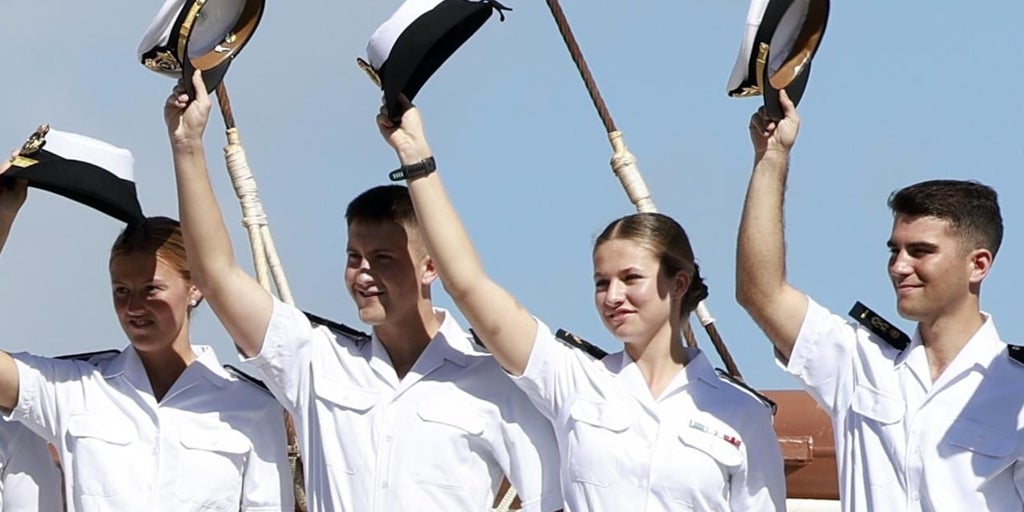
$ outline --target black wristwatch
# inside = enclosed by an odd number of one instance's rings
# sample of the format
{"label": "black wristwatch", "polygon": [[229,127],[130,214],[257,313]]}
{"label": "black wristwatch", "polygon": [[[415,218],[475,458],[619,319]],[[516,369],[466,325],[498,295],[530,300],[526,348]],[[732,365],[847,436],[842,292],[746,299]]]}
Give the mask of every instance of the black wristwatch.
{"label": "black wristwatch", "polygon": [[411,179],[417,177],[426,175],[436,170],[436,163],[434,157],[431,156],[417,163],[403,166],[389,173],[389,179],[392,181],[399,181]]}

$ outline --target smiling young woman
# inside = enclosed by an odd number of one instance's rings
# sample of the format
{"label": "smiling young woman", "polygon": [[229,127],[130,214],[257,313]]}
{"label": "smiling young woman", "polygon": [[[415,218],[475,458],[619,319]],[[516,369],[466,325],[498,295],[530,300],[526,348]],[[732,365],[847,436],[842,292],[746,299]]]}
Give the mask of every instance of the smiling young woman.
{"label": "smiling young woman", "polygon": [[[153,217],[127,227],[113,243],[109,265],[115,314],[131,344],[114,358],[88,362],[0,352],[0,405],[12,420],[17,420],[55,447],[62,462],[67,510],[163,510],[167,511],[290,510],[293,506],[282,409],[268,393],[227,373],[210,347],[190,344],[189,317],[203,297],[192,281],[178,222],[165,217]],[[23,184],[15,183],[0,187],[0,250],[26,194]]]}
{"label": "smiling young woman", "polygon": [[[771,412],[758,398],[718,376],[700,349],[684,347],[679,327],[707,292],[684,229],[668,216],[644,212],[613,221],[596,240],[593,255],[596,308],[609,332],[624,343],[624,350],[597,360],[558,341],[548,326],[537,320],[508,293],[487,276],[436,172],[409,179],[409,187],[423,236],[445,287],[485,345],[552,424],[559,444],[562,491],[569,511],[625,510],[784,510],[785,491],[782,456],[771,424]],[[376,120],[384,137],[395,150],[403,166],[413,166],[431,157],[417,109],[409,107],[398,126],[383,112]]]}

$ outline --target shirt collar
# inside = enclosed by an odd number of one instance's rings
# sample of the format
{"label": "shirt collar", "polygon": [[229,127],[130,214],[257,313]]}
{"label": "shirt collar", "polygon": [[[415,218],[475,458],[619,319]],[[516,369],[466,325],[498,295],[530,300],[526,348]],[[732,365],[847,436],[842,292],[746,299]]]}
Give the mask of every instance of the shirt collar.
{"label": "shirt collar", "polygon": [[[109,379],[124,375],[139,388],[144,381],[148,390],[148,376],[137,352],[130,344],[117,356],[109,360],[101,369],[104,378]],[[222,367],[212,347],[201,345],[193,345],[192,349],[197,359],[182,373],[183,377],[195,363],[199,363],[202,369],[201,375],[217,387],[223,387],[231,377]]]}
{"label": "shirt collar", "polygon": [[[469,334],[465,332],[449,312],[441,308],[434,308],[432,312],[442,318],[441,324],[437,332],[420,355],[410,371],[402,381],[412,380],[424,376],[442,365],[446,360],[462,367],[469,365],[469,357],[477,352]],[[389,356],[381,341],[374,332],[370,345],[371,366],[376,362],[387,367],[391,375],[395,372]]]}
{"label": "shirt collar", "polygon": [[[945,380],[946,375],[953,376],[975,367],[980,371],[986,371],[991,361],[1005,351],[1006,345],[1001,339],[996,329],[992,316],[985,312],[980,312],[984,319],[983,324],[972,336],[942,374],[941,380]],[[895,360],[895,367],[908,366],[923,382],[931,383],[930,369],[920,333],[920,326],[915,331],[910,344]]]}
{"label": "shirt collar", "polygon": [[[721,385],[718,376],[710,362],[699,348],[685,347],[688,362],[675,376],[656,401],[663,400],[691,384],[702,383],[716,389]],[[649,387],[636,363],[625,350],[604,358],[606,368],[618,377],[630,393],[644,401],[652,399]]]}

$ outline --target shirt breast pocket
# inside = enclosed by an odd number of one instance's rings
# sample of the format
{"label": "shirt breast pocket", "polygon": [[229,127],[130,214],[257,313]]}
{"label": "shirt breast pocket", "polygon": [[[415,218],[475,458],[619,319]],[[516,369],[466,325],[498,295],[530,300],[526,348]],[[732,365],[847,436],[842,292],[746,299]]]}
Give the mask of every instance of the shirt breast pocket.
{"label": "shirt breast pocket", "polygon": [[940,453],[944,459],[956,459],[964,457],[968,458],[960,467],[971,467],[971,473],[977,477],[979,481],[988,481],[992,476],[1010,467],[1017,455],[1016,450],[1019,440],[1016,430],[1002,430],[970,420],[955,420],[945,435],[945,441],[940,447]]}
{"label": "shirt breast pocket", "polygon": [[126,485],[134,480],[133,461],[141,455],[135,448],[138,438],[138,433],[133,423],[122,417],[111,414],[84,413],[71,415],[67,429],[69,449],[73,454],[72,468],[75,488],[83,495],[112,497],[116,494],[119,486]]}
{"label": "shirt breast pocket", "polygon": [[[427,452],[435,452],[435,456],[419,457],[414,464],[413,479],[420,484],[461,491],[467,488],[465,483],[468,478],[479,478],[479,475],[468,475],[465,470],[471,467],[466,459],[471,451],[484,449],[484,435],[488,421],[482,414],[464,407],[458,407],[448,403],[424,402],[417,407],[416,415],[421,423],[415,427],[418,431],[417,436]],[[445,450],[446,454],[437,454],[436,450]]]}
{"label": "shirt breast pocket", "polygon": [[628,441],[629,437],[628,432],[635,421],[635,417],[627,408],[611,404],[579,399],[571,406],[569,417],[571,421],[568,452],[568,468],[570,476],[574,481],[606,487],[622,476],[621,465],[629,458]]}
{"label": "shirt breast pocket", "polygon": [[230,510],[237,507],[240,501],[243,478],[243,470],[252,447],[251,441],[240,432],[224,428],[215,429],[187,428],[181,431],[179,437],[180,445],[175,493],[182,502],[200,506],[205,509],[219,511]]}
{"label": "shirt breast pocket", "polygon": [[[856,431],[863,450],[869,454],[864,462],[865,466],[861,470],[865,479],[870,485],[878,487],[891,485],[897,482],[896,467],[889,461],[898,460],[894,440],[903,436],[901,424],[906,414],[906,403],[901,399],[890,396],[871,387],[862,385],[853,394],[850,407],[857,421],[849,426]],[[851,434],[847,433],[847,440],[851,439]]]}

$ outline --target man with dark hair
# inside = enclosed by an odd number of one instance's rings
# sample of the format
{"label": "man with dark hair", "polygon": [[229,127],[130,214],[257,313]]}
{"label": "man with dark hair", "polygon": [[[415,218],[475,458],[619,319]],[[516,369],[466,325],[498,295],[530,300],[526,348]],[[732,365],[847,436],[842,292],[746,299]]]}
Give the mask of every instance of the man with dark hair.
{"label": "man with dark hair", "polygon": [[525,511],[547,512],[561,508],[557,444],[549,424],[484,349],[480,348],[450,314],[431,305],[431,285],[437,278],[436,268],[422,241],[407,188],[394,186],[375,187],[354,199],[347,209],[348,236],[345,284],[358,309],[359,318],[374,329],[371,337],[313,325],[299,309],[278,301],[238,266],[209,181],[202,142],[211,104],[199,73],[193,77],[197,97],[192,101],[179,86],[167,101],[165,112],[174,157],[185,246],[194,262],[192,277],[246,359],[255,365],[274,395],[296,419],[310,512],[477,511],[490,509],[505,473],[519,492]]}
{"label": "man with dark hair", "polygon": [[915,184],[895,192],[888,201],[895,221],[887,244],[890,250],[888,270],[901,316],[918,323],[913,336],[906,336],[858,302],[851,313],[857,321],[848,322],[813,301],[786,281],[782,207],[790,153],[800,125],[795,107],[783,96],[785,118],[775,123],[755,113],[749,126],[756,156],[739,233],[737,263],[737,298],[773,342],[780,365],[797,378],[833,419],[843,511],[1019,511],[1024,509],[1024,394],[1024,350],[1001,342],[991,316],[980,310],[980,287],[990,271],[1002,237],[1002,221],[995,190],[970,181],[938,180]]}

